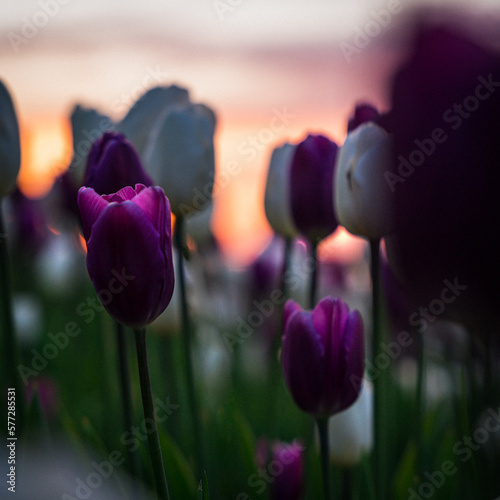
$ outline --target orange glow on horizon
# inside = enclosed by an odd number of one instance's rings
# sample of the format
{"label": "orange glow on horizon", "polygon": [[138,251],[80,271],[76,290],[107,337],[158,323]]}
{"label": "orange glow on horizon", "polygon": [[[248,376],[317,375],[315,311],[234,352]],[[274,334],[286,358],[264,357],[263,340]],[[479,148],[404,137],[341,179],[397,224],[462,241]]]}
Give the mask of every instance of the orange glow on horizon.
{"label": "orange glow on horizon", "polygon": [[33,117],[28,124],[21,124],[20,130],[21,136],[21,167],[18,179],[19,188],[27,196],[33,198],[40,198],[47,194],[51,188],[56,177],[64,172],[71,159],[71,131],[68,121],[57,117]]}
{"label": "orange glow on horizon", "polygon": [[[286,141],[297,142],[303,139],[307,133],[322,133],[338,141],[343,131],[343,119],[330,123],[329,129],[321,126],[321,122],[310,117],[303,117],[271,135],[260,134],[266,141],[257,142],[253,154],[249,152],[250,145],[249,138],[259,137],[259,132],[267,128],[269,117],[260,117],[251,114],[244,116],[222,117],[215,139],[217,175],[214,192],[214,214],[211,225],[215,236],[230,261],[237,265],[243,265],[253,260],[273,236],[265,215],[263,200],[269,159],[273,148]],[[18,182],[21,190],[27,197],[40,198],[47,194],[56,178],[65,171],[72,158],[72,134],[68,119],[59,117],[32,117],[30,121],[21,127],[22,164]],[[332,251],[338,259],[348,261],[359,255],[359,246],[346,232],[338,231],[328,246],[328,256]],[[316,124],[308,130],[303,127],[304,122]]]}

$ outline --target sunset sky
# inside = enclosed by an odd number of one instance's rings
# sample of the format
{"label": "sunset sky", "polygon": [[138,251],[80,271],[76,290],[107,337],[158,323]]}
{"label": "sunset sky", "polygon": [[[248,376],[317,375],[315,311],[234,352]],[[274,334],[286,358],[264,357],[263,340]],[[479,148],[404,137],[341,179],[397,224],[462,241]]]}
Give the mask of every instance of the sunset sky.
{"label": "sunset sky", "polygon": [[[298,141],[309,132],[322,132],[341,144],[344,138],[346,118],[358,100],[369,100],[383,109],[387,108],[388,81],[404,47],[406,20],[418,0],[143,0],[109,0],[101,2],[77,0],[2,0],[0,7],[0,76],[13,95],[21,126],[23,159],[20,186],[30,196],[43,196],[50,187],[54,176],[63,171],[72,156],[68,115],[75,103],[94,107],[116,119],[122,117],[138,96],[153,86],[176,83],[189,89],[193,100],[212,106],[219,118],[216,139],[217,169],[221,172],[230,161],[237,161],[243,168],[217,196],[213,228],[223,246],[244,260],[252,256],[270,236],[263,209],[264,182],[272,148],[286,140]],[[354,44],[356,34],[373,25],[377,12],[394,8],[389,21],[356,52],[346,56],[346,43]],[[498,0],[484,0],[474,3],[474,15],[490,16]],[[443,1],[428,3],[456,7],[471,2]],[[279,116],[280,130],[269,133],[270,120]],[[253,153],[248,152],[251,137]]]}

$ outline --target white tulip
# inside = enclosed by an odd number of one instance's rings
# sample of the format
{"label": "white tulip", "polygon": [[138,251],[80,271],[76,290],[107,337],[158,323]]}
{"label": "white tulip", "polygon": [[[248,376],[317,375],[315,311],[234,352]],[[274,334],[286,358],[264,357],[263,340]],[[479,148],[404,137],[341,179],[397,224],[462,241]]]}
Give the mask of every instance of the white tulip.
{"label": "white tulip", "polygon": [[337,158],[334,201],[336,214],[340,224],[353,234],[365,237],[370,240],[379,239],[393,231],[392,205],[392,194],[383,174],[390,167],[391,149],[391,138],[385,130],[373,122],[366,122],[348,134]]}
{"label": "white tulip", "polygon": [[0,197],[8,195],[15,187],[20,167],[21,157],[20,146],[19,129],[15,109],[10,95],[4,84],[0,80]]}
{"label": "white tulip", "polygon": [[265,211],[268,221],[275,232],[284,236],[292,238],[298,235],[298,231],[293,223],[291,210],[290,189],[290,172],[291,164],[296,146],[288,143],[274,149],[271,156],[265,192]]}
{"label": "white tulip", "polygon": [[70,115],[70,121],[72,130],[73,144],[73,157],[69,168],[69,172],[74,183],[79,186],[82,184],[87,161],[87,157],[93,143],[99,139],[105,132],[112,129],[115,126],[110,118],[93,108],[89,108],[83,107],[77,104],[74,107]]}
{"label": "white tulip", "polygon": [[331,417],[329,423],[330,457],[333,462],[343,466],[352,466],[357,464],[361,461],[363,454],[370,452],[373,446],[373,389],[370,382],[364,379],[362,389],[358,398],[353,405],[344,411],[337,414]]}
{"label": "white tulip", "polygon": [[188,103],[168,106],[158,118],[155,128],[150,134],[144,155],[144,162],[147,169],[154,179],[164,190],[170,202],[172,212],[177,216],[186,216],[207,207],[211,200],[215,173],[214,145],[213,140],[216,122],[215,113],[205,105]]}
{"label": "white tulip", "polygon": [[142,160],[144,160],[144,154],[150,135],[156,126],[158,119],[166,109],[175,105],[184,104],[189,104],[189,94],[186,89],[173,85],[169,86],[164,86],[151,88],[137,100],[124,117],[117,125],[117,130],[125,135],[133,145],[138,153]]}

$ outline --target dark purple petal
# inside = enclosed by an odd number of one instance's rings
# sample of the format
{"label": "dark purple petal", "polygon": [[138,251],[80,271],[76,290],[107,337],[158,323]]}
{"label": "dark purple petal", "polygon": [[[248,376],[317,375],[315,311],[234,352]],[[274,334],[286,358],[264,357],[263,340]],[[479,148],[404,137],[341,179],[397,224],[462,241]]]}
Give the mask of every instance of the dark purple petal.
{"label": "dark purple petal", "polygon": [[282,366],[286,383],[295,402],[303,411],[310,413],[317,417],[328,417],[350,406],[356,399],[360,391],[364,368],[363,326],[361,317],[357,311],[349,312],[347,305],[340,300],[327,297],[321,301],[312,312],[302,310],[292,301],[288,301],[285,307],[284,336],[282,342]]}
{"label": "dark purple petal", "polygon": [[287,443],[278,442],[273,445],[272,450],[272,458],[276,465],[276,470],[282,470],[281,474],[276,474],[274,480],[271,484],[271,500],[298,500],[302,497],[304,478],[304,472],[303,447],[299,442]]}
{"label": "dark purple petal", "polygon": [[91,235],[92,227],[102,212],[109,204],[105,199],[95,192],[93,188],[82,187],[78,193],[78,203],[80,211],[84,237],[87,243]]}
{"label": "dark purple petal", "polygon": [[[500,145],[497,135],[500,113],[500,53],[487,49],[467,35],[450,26],[420,26],[412,45],[412,51],[394,76],[392,87],[392,107],[390,119],[394,143],[392,172],[403,180],[393,183],[396,232],[387,241],[387,252],[391,267],[414,301],[422,306],[439,297],[447,280],[456,280],[468,289],[452,304],[447,304],[444,315],[461,320],[476,329],[479,322],[498,321],[499,316],[490,313],[498,308],[500,267],[494,264],[498,259],[496,229],[500,224],[498,197]],[[411,172],[403,177],[401,171]],[[432,140],[433,134],[439,141]]]}
{"label": "dark purple petal", "polygon": [[324,388],[325,352],[320,336],[314,327],[311,313],[296,311],[287,319],[282,346],[282,363],[285,380],[295,402],[302,410],[308,413],[316,414],[321,404]]}
{"label": "dark purple petal", "polygon": [[338,148],[334,142],[321,135],[310,135],[296,147],[292,162],[290,179],[291,207],[292,217],[295,225],[303,235],[313,242],[317,242],[332,233],[338,225],[334,210],[333,196],[334,190],[334,175],[335,161]]}
{"label": "dark purple petal", "polygon": [[344,332],[344,350],[346,370],[340,390],[342,397],[337,411],[341,411],[347,408],[353,404],[359,395],[361,389],[364,370],[364,355],[363,332],[363,326],[362,319],[358,311],[353,311],[348,314]]}
{"label": "dark purple petal", "polygon": [[86,170],[84,178],[84,186],[93,187],[97,193],[102,194],[114,193],[126,186],[134,186],[139,183],[149,186],[154,184],[153,180],[145,171],[135,150],[130,142],[121,134],[114,132],[106,132],[101,138],[94,143],[88,157]]}
{"label": "dark purple petal", "polygon": [[347,131],[350,132],[352,131],[360,125],[366,122],[372,121],[373,122],[377,122],[380,116],[379,112],[375,107],[370,104],[366,103],[361,103],[356,106],[353,115],[349,118],[348,122]]}
{"label": "dark purple petal", "polygon": [[87,267],[91,278],[101,300],[109,313],[120,322],[133,328],[143,327],[152,321],[163,311],[170,301],[172,295],[174,282],[172,262],[166,262],[164,253],[160,246],[160,236],[140,207],[129,200],[120,204],[112,202],[104,209],[92,228],[92,233],[88,243]]}

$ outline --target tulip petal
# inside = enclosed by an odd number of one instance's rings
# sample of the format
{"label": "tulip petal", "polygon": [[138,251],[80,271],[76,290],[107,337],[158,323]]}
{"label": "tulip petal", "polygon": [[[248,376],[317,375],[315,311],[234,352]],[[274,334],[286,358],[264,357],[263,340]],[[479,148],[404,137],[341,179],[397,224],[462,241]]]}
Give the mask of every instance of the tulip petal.
{"label": "tulip petal", "polygon": [[[87,266],[91,278],[101,300],[110,314],[125,325],[135,328],[147,325],[163,311],[170,301],[173,289],[173,269],[171,261],[166,263],[164,253],[160,247],[160,235],[138,205],[128,200],[120,204],[111,203],[103,211],[93,227],[91,237],[88,242]],[[155,272],[151,273],[152,268]]]}
{"label": "tulip petal", "polygon": [[78,193],[78,203],[80,211],[84,236],[87,243],[91,235],[92,228],[102,211],[109,205],[108,201],[95,192],[93,188],[82,187]]}
{"label": "tulip petal", "polygon": [[364,369],[363,323],[362,319],[358,311],[353,311],[349,313],[345,326],[344,335],[344,348],[346,367],[345,375],[341,391],[343,395],[342,402],[342,409],[348,408],[358,397],[361,388]]}
{"label": "tulip petal", "polygon": [[295,311],[287,320],[286,332],[283,339],[282,362],[285,379],[296,404],[305,412],[316,414],[320,405],[324,390],[325,353],[320,336],[314,327],[312,316],[310,312]]}

